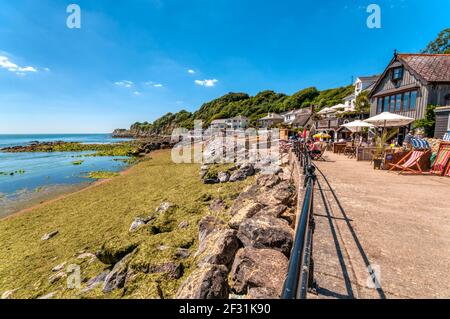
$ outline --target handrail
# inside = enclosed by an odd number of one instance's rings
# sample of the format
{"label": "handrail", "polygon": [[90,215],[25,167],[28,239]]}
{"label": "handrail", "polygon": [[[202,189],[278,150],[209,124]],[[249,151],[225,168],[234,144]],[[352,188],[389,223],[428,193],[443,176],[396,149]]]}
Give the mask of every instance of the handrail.
{"label": "handrail", "polygon": [[294,152],[298,159],[301,166],[302,166],[305,180],[305,193],[300,217],[297,224],[295,238],[288,268],[288,274],[283,288],[282,299],[306,299],[308,290],[314,285],[312,250],[314,227],[313,205],[314,199],[314,190],[316,178],[315,169],[311,162],[311,157],[305,144],[301,145],[297,143],[294,146]]}

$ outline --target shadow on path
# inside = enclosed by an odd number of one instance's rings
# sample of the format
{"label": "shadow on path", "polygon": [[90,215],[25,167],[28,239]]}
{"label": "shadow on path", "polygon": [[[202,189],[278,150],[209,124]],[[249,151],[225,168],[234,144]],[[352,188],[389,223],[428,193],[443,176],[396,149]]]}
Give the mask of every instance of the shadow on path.
{"label": "shadow on path", "polygon": [[[331,186],[328,180],[322,171],[315,165],[314,165],[326,183],[337,204],[345,222],[351,234],[361,256],[366,266],[369,275],[372,279],[374,274],[369,271],[372,267],[368,257],[365,252],[355,231],[353,227],[350,222],[351,220],[347,217],[346,213],[339,200],[334,190]],[[332,220],[333,217],[330,212],[328,204],[325,197],[324,191],[318,181],[319,188],[326,212],[330,225],[336,248],[343,273],[345,283],[349,296],[353,296],[353,292],[351,286],[350,280],[348,274],[347,268],[344,262],[340,246],[334,226]],[[386,296],[380,284],[377,282],[376,289],[378,294],[381,299],[386,299]]]}

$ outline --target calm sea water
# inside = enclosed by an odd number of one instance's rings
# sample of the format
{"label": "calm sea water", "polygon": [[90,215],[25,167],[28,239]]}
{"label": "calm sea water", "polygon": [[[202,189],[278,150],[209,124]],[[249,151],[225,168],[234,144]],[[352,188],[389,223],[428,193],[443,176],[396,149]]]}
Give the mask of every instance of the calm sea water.
{"label": "calm sea water", "polygon": [[[91,152],[20,153],[5,153],[0,151],[0,171],[7,174],[0,174],[0,211],[2,202],[10,201],[20,197],[24,194],[32,192],[38,192],[43,188],[48,186],[65,185],[69,185],[92,182],[93,181],[82,177],[92,171],[119,171],[124,169],[126,164],[118,160],[124,158],[116,157],[95,157],[83,156]],[[95,143],[113,143],[119,141],[113,138],[108,134],[66,134],[64,135],[0,135],[0,149],[8,146],[25,145],[33,141],[47,142],[56,141],[65,141],[86,143],[90,144]],[[84,161],[81,166],[72,164],[77,161]]]}

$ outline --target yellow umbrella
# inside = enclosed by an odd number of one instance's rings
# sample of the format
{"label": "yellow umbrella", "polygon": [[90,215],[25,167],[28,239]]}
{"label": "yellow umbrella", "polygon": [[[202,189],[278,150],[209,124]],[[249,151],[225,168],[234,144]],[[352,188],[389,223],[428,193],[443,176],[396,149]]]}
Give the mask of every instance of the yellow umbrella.
{"label": "yellow umbrella", "polygon": [[318,138],[329,139],[332,137],[328,134],[324,133],[319,133],[315,135],[314,134],[313,138]]}

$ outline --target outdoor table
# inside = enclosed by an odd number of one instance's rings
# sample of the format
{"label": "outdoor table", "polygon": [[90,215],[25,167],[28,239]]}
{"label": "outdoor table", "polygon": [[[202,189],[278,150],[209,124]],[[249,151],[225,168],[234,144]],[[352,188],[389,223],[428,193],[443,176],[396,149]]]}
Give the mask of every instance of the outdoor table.
{"label": "outdoor table", "polygon": [[372,161],[373,152],[376,150],[376,147],[358,147],[356,151],[356,157],[357,161]]}

